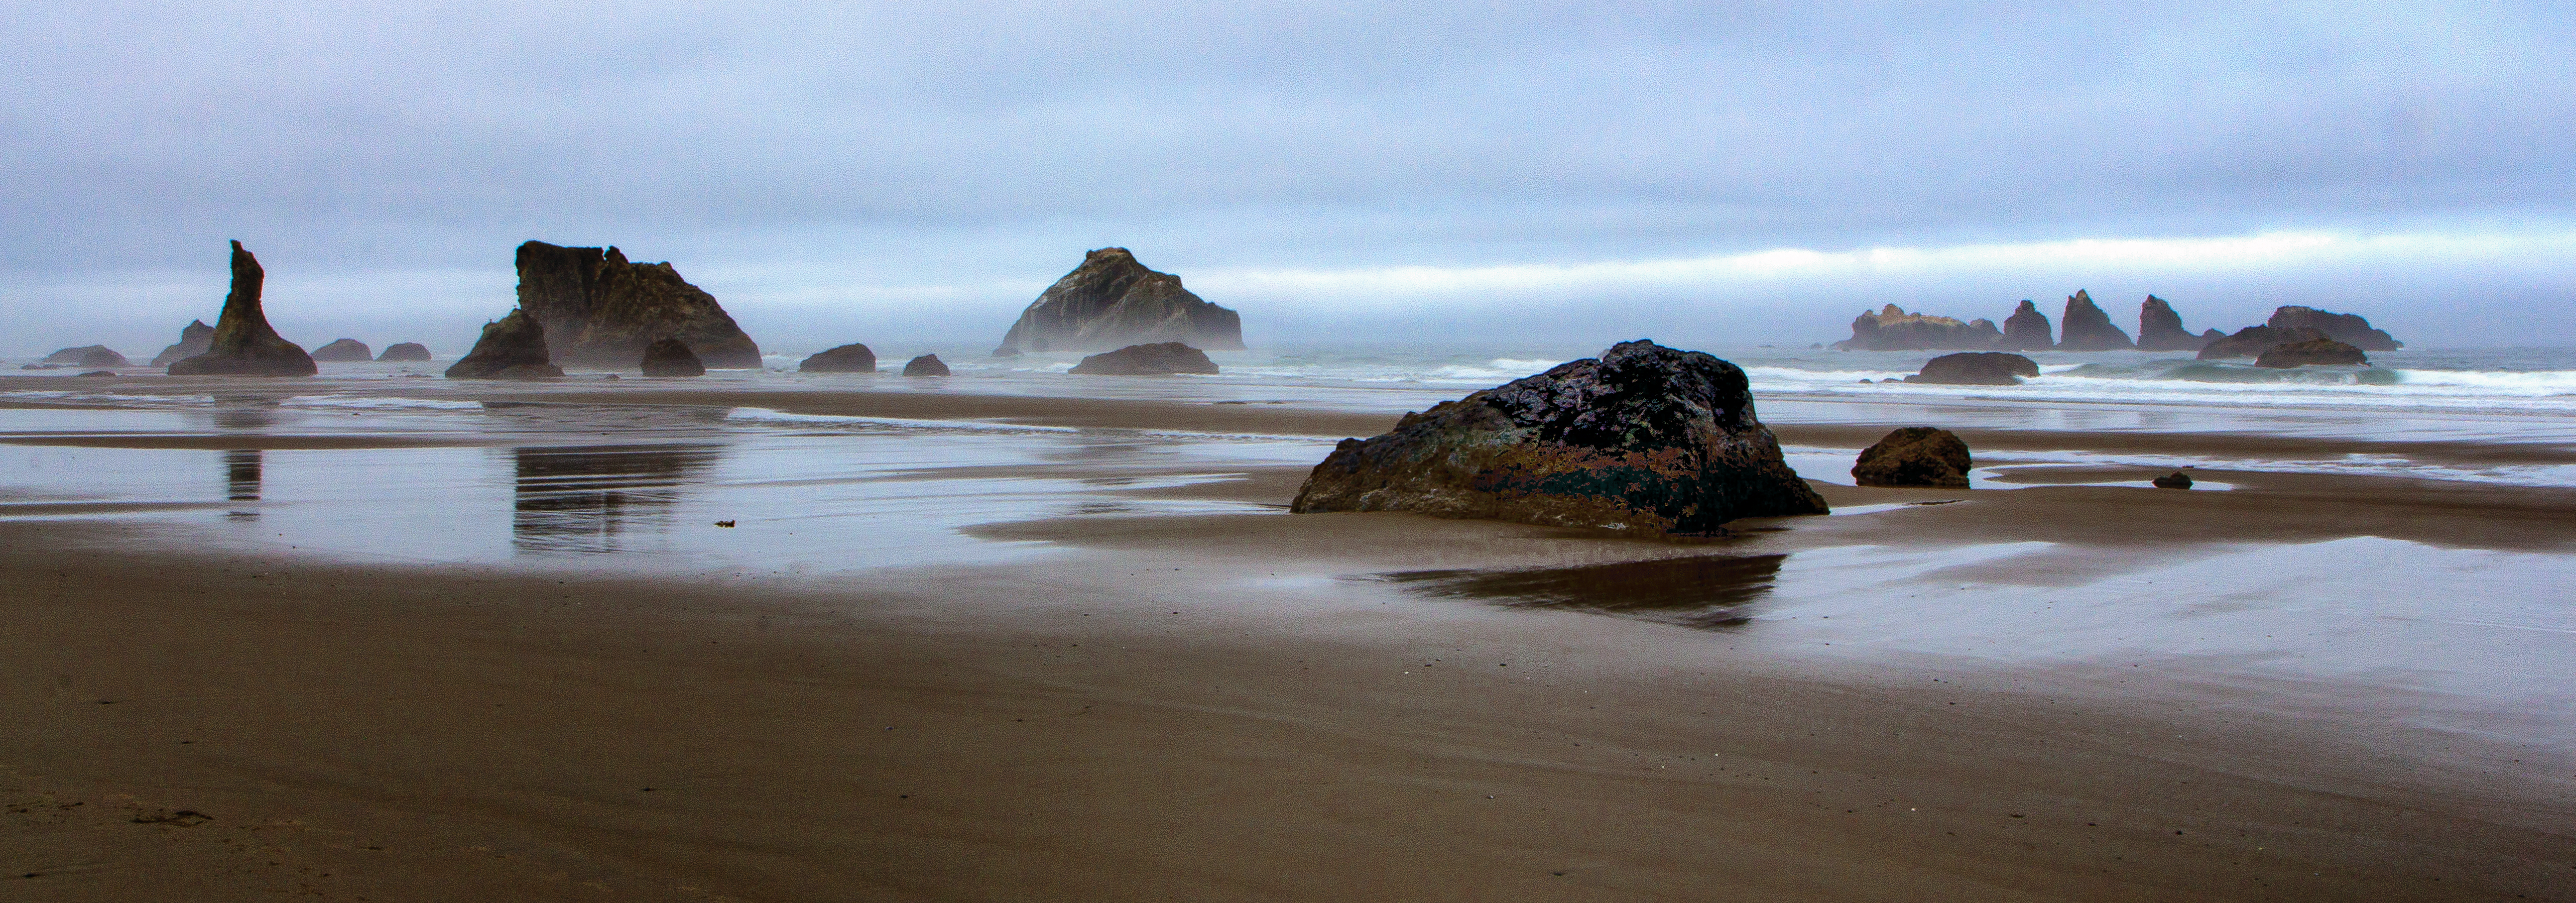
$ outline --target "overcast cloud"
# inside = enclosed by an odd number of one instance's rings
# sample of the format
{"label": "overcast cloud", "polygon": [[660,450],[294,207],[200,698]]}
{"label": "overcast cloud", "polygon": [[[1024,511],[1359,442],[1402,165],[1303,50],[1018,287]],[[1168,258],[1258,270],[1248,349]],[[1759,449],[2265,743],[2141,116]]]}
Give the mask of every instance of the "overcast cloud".
{"label": "overcast cloud", "polygon": [[1885,302],[1999,319],[2014,301],[2089,289],[2120,317],[2150,290],[2175,301],[2193,328],[2244,326],[2280,302],[2358,310],[2422,344],[2566,343],[2525,324],[2576,314],[2576,17],[2565,4],[2227,4],[1863,6],[1515,3],[1355,10],[1341,4],[577,4],[521,3],[9,4],[0,32],[12,89],[0,98],[0,351],[26,353],[100,340],[146,354],[221,303],[224,239],[244,239],[271,272],[271,316],[292,339],[421,340],[452,354],[511,303],[510,250],[523,239],[622,246],[638,259],[673,261],[775,351],[885,338],[996,338],[1018,309],[1090,248],[1119,243],[1244,315],[1252,341],[1312,341],[1365,324],[1383,336],[1492,337],[1539,328],[1591,340],[1646,333],[1704,342],[1832,340],[1859,309]]}

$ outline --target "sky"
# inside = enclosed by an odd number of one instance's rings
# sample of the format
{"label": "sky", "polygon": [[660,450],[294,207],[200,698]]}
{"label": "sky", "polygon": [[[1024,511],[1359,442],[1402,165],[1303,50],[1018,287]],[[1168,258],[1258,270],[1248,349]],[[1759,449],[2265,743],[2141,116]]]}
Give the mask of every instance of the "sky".
{"label": "sky", "polygon": [[2571,4],[1816,4],[884,3],[34,3],[6,0],[0,48],[0,355],[97,342],[150,355],[190,318],[213,319],[225,291],[227,238],[244,240],[268,269],[268,316],[292,340],[421,341],[452,355],[513,304],[512,251],[521,240],[622,247],[636,261],[671,261],[773,351],[800,353],[850,341],[997,340],[1021,308],[1092,248],[1119,245],[1243,316],[1249,342],[1661,339],[1703,345],[1832,341],[1879,304],[1999,320],[2025,297],[2053,316],[2082,287],[2126,326],[2150,291],[2174,303],[2190,329],[2243,327],[2292,302],[2362,313],[2418,346],[2576,344],[2535,324],[2576,323],[2576,10]]}

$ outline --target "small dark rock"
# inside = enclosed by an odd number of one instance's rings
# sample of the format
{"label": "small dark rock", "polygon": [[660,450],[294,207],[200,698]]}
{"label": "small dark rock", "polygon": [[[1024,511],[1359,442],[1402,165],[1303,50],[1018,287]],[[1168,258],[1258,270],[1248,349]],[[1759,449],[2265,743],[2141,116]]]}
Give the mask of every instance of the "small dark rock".
{"label": "small dark rock", "polygon": [[1963,440],[1947,430],[1927,427],[1908,427],[1895,430],[1862,452],[1851,472],[1857,484],[1861,486],[1963,488],[1969,487],[1968,473],[1972,466],[1970,452]]}
{"label": "small dark rock", "polygon": [[509,315],[485,326],[480,337],[468,354],[444,372],[448,378],[524,379],[563,376],[562,370],[551,363],[543,326],[523,311],[514,309]]}
{"label": "small dark rock", "polygon": [[113,377],[118,375],[114,371],[102,370],[79,373],[77,376],[82,377]]}
{"label": "small dark rock", "polygon": [[2040,374],[2036,362],[2022,355],[2004,352],[1967,352],[1940,356],[1927,362],[1920,373],[1905,377],[1905,382],[1947,385],[2018,385],[2021,377],[2035,377]]}
{"label": "small dark rock", "polygon": [[2177,471],[2166,476],[2154,478],[2151,482],[2154,487],[2162,489],[2179,489],[2188,490],[2193,486],[2193,479],[2187,474]]}
{"label": "small dark rock", "polygon": [[2287,369],[2307,365],[2356,365],[2367,366],[2369,363],[2361,348],[2331,339],[2320,338],[2275,346],[2263,352],[2256,362],[2257,367]]}
{"label": "small dark rock", "polygon": [[836,347],[810,356],[799,363],[798,372],[841,372],[874,373],[877,369],[877,356],[864,344],[854,343]]}
{"label": "small dark rock", "polygon": [[1218,366],[1203,352],[1180,341],[1126,346],[1116,351],[1087,356],[1068,372],[1075,374],[1096,375],[1164,375],[1180,373],[1215,374],[1219,372]]}
{"label": "small dark rock", "polygon": [[374,359],[373,351],[368,345],[351,338],[340,338],[311,351],[311,357],[318,362],[368,362]]}
{"label": "small dark rock", "polygon": [[639,367],[646,377],[695,377],[705,375],[706,368],[685,343],[676,338],[665,338],[653,342],[644,349]]}
{"label": "small dark rock", "polygon": [[903,372],[903,376],[946,376],[951,375],[950,369],[934,354],[925,354],[910,360],[905,366]]}
{"label": "small dark rock", "polygon": [[375,360],[382,362],[424,362],[432,360],[431,352],[422,344],[413,342],[403,342],[388,346]]}

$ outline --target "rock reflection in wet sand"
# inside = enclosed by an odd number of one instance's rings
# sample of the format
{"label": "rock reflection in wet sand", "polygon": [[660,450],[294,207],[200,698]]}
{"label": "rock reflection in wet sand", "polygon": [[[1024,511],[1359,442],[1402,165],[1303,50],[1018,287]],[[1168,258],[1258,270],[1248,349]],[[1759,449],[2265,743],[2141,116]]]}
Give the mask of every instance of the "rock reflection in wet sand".
{"label": "rock reflection in wet sand", "polygon": [[1478,599],[1510,606],[1585,610],[1702,628],[1732,627],[1748,621],[1751,605],[1769,592],[1787,554],[1748,556],[1697,556],[1548,569],[1480,570],[1430,570],[1389,573],[1378,576],[1421,595]]}
{"label": "rock reflection in wet sand", "polygon": [[513,542],[522,552],[615,552],[631,549],[639,535],[668,533],[671,527],[671,507],[688,483],[706,478],[722,453],[719,446],[626,445],[513,449],[515,480]]}
{"label": "rock reflection in wet sand", "polygon": [[[224,451],[222,455],[228,501],[257,503],[261,498],[263,475],[263,452],[257,449]],[[254,506],[250,508],[229,510],[228,516],[235,518],[257,518],[258,513]]]}

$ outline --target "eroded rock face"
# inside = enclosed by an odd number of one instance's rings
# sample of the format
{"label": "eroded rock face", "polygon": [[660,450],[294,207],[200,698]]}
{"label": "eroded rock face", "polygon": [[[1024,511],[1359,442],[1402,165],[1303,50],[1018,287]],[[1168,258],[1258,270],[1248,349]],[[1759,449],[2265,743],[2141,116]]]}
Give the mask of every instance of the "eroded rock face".
{"label": "eroded rock face", "polygon": [[2210,339],[2194,335],[2183,328],[2180,316],[2162,299],[2150,294],[2142,304],[2139,319],[2140,326],[2136,346],[2141,351],[2198,351],[2208,343]]}
{"label": "eroded rock face", "polygon": [[1940,356],[1928,361],[1919,373],[1906,377],[1904,382],[1949,385],[2019,385],[2020,377],[2036,377],[2039,373],[2038,365],[2030,358],[2017,354],[2002,352],[1967,352]]}
{"label": "eroded rock face", "polygon": [[665,338],[652,343],[645,348],[641,356],[639,366],[644,376],[651,377],[696,377],[704,375],[707,368],[685,343],[677,339]]}
{"label": "eroded rock face", "polygon": [[421,343],[403,342],[388,346],[376,360],[380,362],[423,362],[433,360],[430,351]]}
{"label": "eroded rock face", "polygon": [[554,364],[621,369],[636,364],[647,346],[666,337],[680,339],[709,367],[754,368],[761,366],[760,349],[709,294],[682,279],[669,263],[630,263],[618,248],[562,247],[531,240],[520,246],[516,255],[519,307],[540,323],[553,346]]}
{"label": "eroded rock face", "polygon": [[1928,427],[1908,427],[1895,430],[1862,452],[1851,472],[1857,484],[1862,486],[1901,487],[1969,488],[1968,473],[1972,466],[1970,452],[1964,441],[1950,431]]}
{"label": "eroded rock face", "polygon": [[1310,475],[1291,506],[1295,512],[1406,511],[1451,518],[1487,518],[1546,525],[1598,528],[1649,534],[1711,534],[1733,518],[1828,513],[1824,500],[1786,465],[1772,431],[1758,421],[1743,370],[1705,353],[1676,350],[1642,340],[1619,344],[1597,359],[1579,360],[1403,418],[1392,432],[1365,440],[1345,439]]}
{"label": "eroded rock face", "polygon": [[1238,313],[1205,301],[1184,288],[1178,276],[1146,269],[1127,249],[1115,247],[1089,251],[1083,263],[1044,292],[1022,313],[993,355],[1007,357],[1022,352],[1102,351],[1135,344],[1178,341],[1199,348],[1226,350],[1244,349]]}
{"label": "eroded rock face", "polygon": [[2218,360],[2236,358],[2255,358],[2274,346],[2294,342],[2327,338],[2324,334],[2312,328],[2275,329],[2269,326],[2251,326],[2205,344],[2196,357],[2201,360]]}
{"label": "eroded rock face", "polygon": [[210,349],[215,329],[199,320],[193,320],[183,329],[179,343],[168,346],[151,361],[151,366],[164,367],[183,359],[205,353]]}
{"label": "eroded rock face", "polygon": [[1096,375],[1165,375],[1182,373],[1217,374],[1220,368],[1203,352],[1180,342],[1133,345],[1112,352],[1088,356],[1068,372],[1075,374]]}
{"label": "eroded rock face", "polygon": [[2256,362],[2256,366],[2269,368],[2286,369],[2307,365],[2369,365],[2362,348],[2328,338],[2318,338],[2273,346],[2262,353]]}
{"label": "eroded rock face", "polygon": [[350,338],[341,338],[315,349],[311,354],[313,359],[320,362],[366,362],[375,359],[372,350],[366,344]]}
{"label": "eroded rock face", "polygon": [[874,373],[877,368],[877,356],[864,344],[854,343],[837,347],[809,356],[800,363],[798,372],[843,372]]}
{"label": "eroded rock face", "polygon": [[2326,337],[2368,351],[2388,351],[2400,349],[2403,345],[2385,331],[2372,328],[2364,317],[2353,314],[2335,313],[2308,307],[2294,305],[2278,307],[2265,324],[2276,329],[2312,328]]}
{"label": "eroded rock face", "polygon": [[1992,348],[2003,340],[2003,333],[1989,320],[1962,321],[1951,317],[1906,312],[1896,304],[1887,304],[1879,312],[1864,312],[1853,321],[1851,338],[1835,344],[1835,348],[1843,350],[1939,350]]}
{"label": "eroded rock face", "polygon": [[551,362],[544,327],[523,310],[515,309],[503,319],[487,324],[470,352],[444,372],[451,379],[525,379],[563,376],[562,370]]}
{"label": "eroded rock face", "polygon": [[903,376],[951,376],[950,368],[934,354],[925,354],[908,361],[903,370]]}
{"label": "eroded rock face", "polygon": [[2055,347],[2050,320],[2037,310],[2034,301],[2024,299],[2004,324],[2004,337],[1997,347],[2005,351],[2049,350]]}
{"label": "eroded rock face", "polygon": [[2113,325],[2106,313],[2098,307],[2084,290],[2068,298],[2060,323],[2060,338],[2056,349],[2068,351],[2091,351],[2128,349],[2136,346],[2128,335]]}
{"label": "eroded rock face", "polygon": [[311,376],[319,371],[312,358],[299,346],[280,337],[265,318],[260,300],[265,274],[253,255],[234,240],[231,244],[231,286],[206,352],[171,363],[166,371],[171,375]]}

